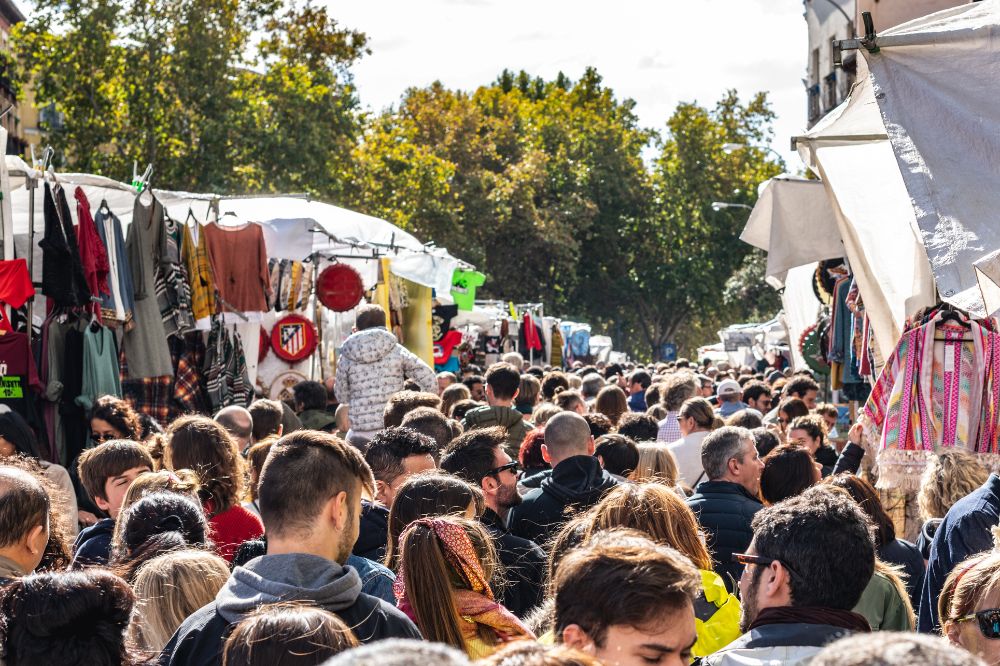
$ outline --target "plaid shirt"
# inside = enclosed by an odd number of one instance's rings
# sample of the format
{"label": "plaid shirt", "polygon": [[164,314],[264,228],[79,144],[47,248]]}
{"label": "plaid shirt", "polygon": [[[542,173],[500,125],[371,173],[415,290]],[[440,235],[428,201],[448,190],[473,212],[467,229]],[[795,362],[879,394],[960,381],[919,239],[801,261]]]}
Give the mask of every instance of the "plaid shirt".
{"label": "plaid shirt", "polygon": [[668,412],[667,415],[659,424],[657,439],[658,442],[670,443],[681,439],[683,436],[680,430],[678,420],[678,412]]}
{"label": "plaid shirt", "polygon": [[168,375],[164,376],[132,379],[128,379],[128,367],[123,348],[119,355],[122,396],[137,412],[152,417],[162,425],[169,423],[170,418],[170,401],[172,377]]}
{"label": "plaid shirt", "polygon": [[175,374],[171,405],[171,416],[193,413],[210,413],[208,399],[203,386],[203,368],[205,356],[205,348],[199,332],[170,338],[168,340],[175,369]]}

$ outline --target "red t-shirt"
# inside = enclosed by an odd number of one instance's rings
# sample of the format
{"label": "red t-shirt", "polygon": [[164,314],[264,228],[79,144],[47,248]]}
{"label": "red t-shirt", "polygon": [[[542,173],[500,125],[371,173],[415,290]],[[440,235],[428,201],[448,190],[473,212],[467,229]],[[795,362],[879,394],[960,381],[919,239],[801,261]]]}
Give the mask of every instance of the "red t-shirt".
{"label": "red t-shirt", "polygon": [[[20,308],[36,293],[29,277],[26,260],[21,258],[12,260],[0,260],[0,303],[7,304],[14,308]],[[0,309],[0,329],[9,332],[13,330],[5,313]]]}
{"label": "red t-shirt", "polygon": [[216,553],[227,561],[231,562],[237,550],[242,543],[248,540],[258,539],[264,532],[263,524],[257,516],[238,504],[209,519],[211,531]]}

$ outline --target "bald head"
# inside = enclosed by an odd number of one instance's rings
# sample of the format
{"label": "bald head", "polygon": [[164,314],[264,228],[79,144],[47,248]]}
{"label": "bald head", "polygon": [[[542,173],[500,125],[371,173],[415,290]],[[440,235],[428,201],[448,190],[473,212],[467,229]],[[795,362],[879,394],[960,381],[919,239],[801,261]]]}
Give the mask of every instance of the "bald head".
{"label": "bald head", "polygon": [[545,439],[544,444],[553,467],[566,458],[579,455],[592,455],[594,443],[589,424],[582,416],[573,412],[560,412],[549,419],[545,426]]}
{"label": "bald head", "polygon": [[241,452],[251,443],[253,430],[253,419],[251,413],[243,407],[237,406],[228,406],[220,410],[215,416],[214,420],[229,432],[238,442]]}
{"label": "bald head", "polygon": [[46,490],[39,480],[26,471],[14,467],[0,466],[0,554],[17,561],[25,572],[32,571],[38,560],[25,562],[24,543],[27,538],[34,533],[44,534],[44,539],[41,543],[42,549],[47,540],[50,499]]}

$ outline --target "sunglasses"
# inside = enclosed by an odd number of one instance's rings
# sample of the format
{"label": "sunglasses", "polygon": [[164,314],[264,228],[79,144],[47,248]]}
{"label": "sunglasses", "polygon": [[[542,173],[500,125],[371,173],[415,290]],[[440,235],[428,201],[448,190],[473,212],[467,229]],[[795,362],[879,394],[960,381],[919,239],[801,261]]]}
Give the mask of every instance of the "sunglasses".
{"label": "sunglasses", "polygon": [[1000,609],[995,608],[991,609],[987,609],[957,618],[953,622],[962,622],[974,619],[978,620],[979,629],[982,635],[988,639],[1000,639]]}
{"label": "sunglasses", "polygon": [[731,559],[734,563],[738,563],[745,566],[751,565],[768,566],[776,562],[780,564],[787,570],[794,575],[798,575],[794,569],[784,562],[780,560],[757,555],[742,553],[733,553]]}
{"label": "sunglasses", "polygon": [[505,471],[510,471],[516,474],[520,466],[518,461],[513,461],[509,463],[491,470],[486,473],[486,476],[493,476],[498,475]]}

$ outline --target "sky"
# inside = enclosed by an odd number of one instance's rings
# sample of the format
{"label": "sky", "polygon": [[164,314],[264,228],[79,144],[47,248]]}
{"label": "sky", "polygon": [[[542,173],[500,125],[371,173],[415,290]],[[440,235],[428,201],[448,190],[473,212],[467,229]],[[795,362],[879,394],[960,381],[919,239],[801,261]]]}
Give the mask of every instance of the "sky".
{"label": "sky", "polygon": [[438,79],[449,88],[471,90],[494,81],[504,68],[552,79],[560,70],[575,81],[587,66],[594,66],[619,98],[633,98],[640,123],[661,130],[679,101],[713,106],[727,88],[735,88],[744,101],[757,91],[767,91],[777,118],[772,146],[784,157],[790,171],[798,171],[802,165],[790,147],[790,138],[805,129],[806,101],[803,83],[807,59],[807,39],[802,0],[483,0],[327,0],[323,3],[342,26],[366,32],[372,52],[352,68],[362,104],[375,112],[396,104],[407,87],[423,87]]}

